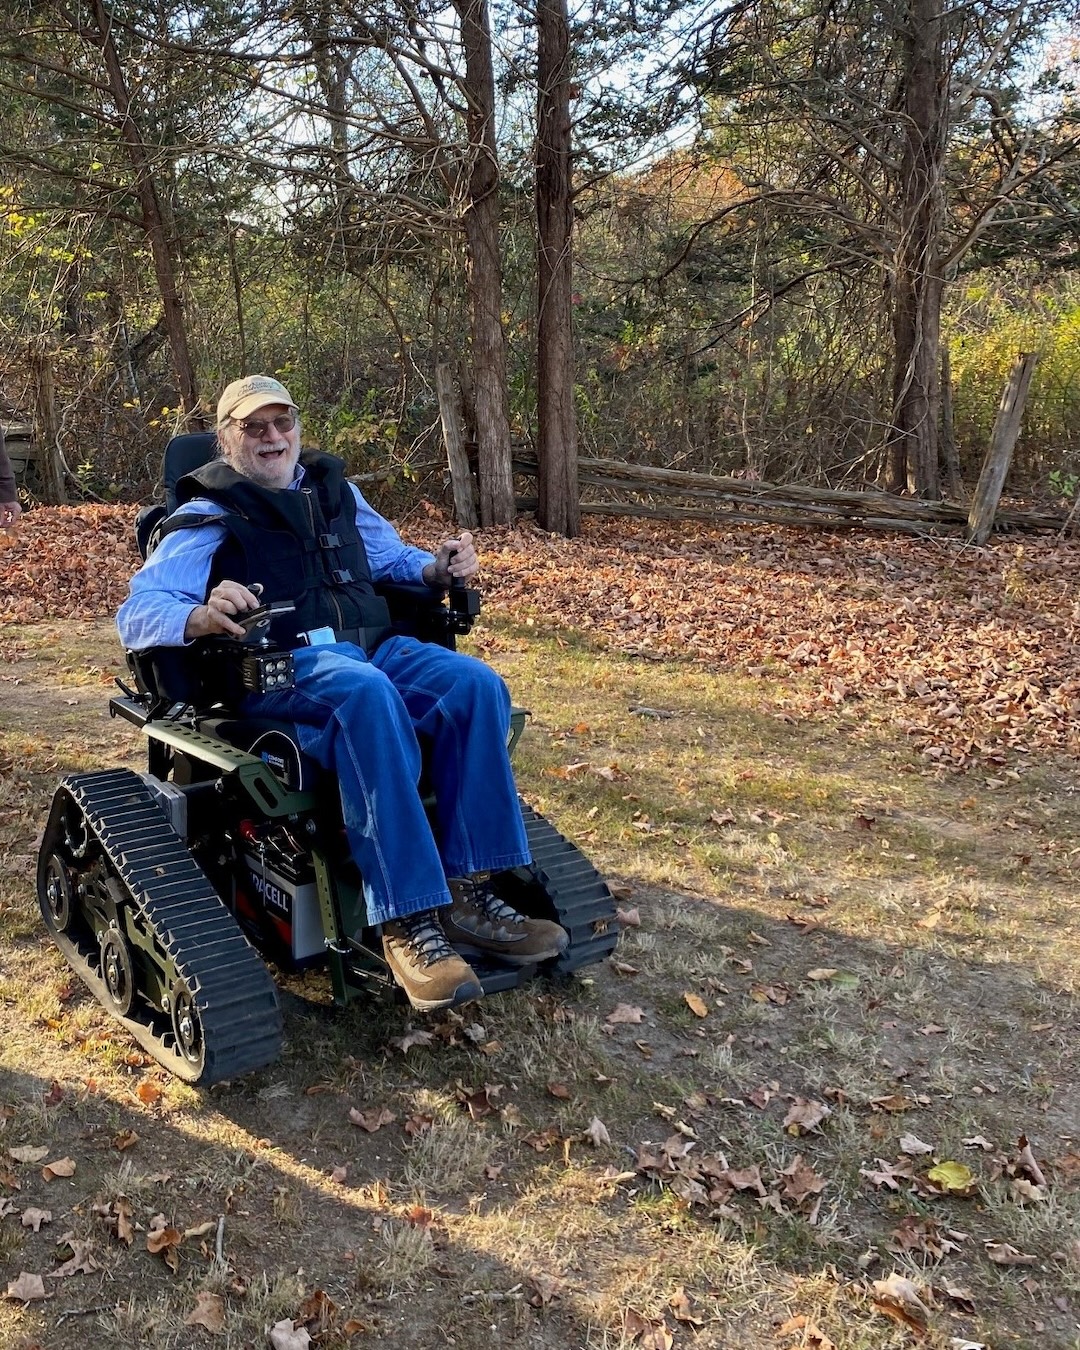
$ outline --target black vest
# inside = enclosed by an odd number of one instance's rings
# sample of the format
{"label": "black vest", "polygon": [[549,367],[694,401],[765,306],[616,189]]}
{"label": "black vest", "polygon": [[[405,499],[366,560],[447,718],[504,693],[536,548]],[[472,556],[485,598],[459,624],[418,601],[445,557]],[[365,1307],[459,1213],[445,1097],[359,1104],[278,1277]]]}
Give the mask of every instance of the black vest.
{"label": "black vest", "polygon": [[261,601],[292,600],[297,609],[275,619],[270,634],[283,647],[297,646],[299,633],[326,626],[370,649],[379,631],[390,624],[385,599],[375,595],[366,551],[355,522],[356,502],[339,458],[316,451],[303,451],[299,459],[305,470],[300,490],[264,488],[217,459],[178,480],[176,491],[180,507],[195,498],[208,498],[224,508],[220,515],[184,515],[181,509],[162,526],[162,534],[212,523],[223,525],[229,535],[214,555],[206,595],[222,580],[262,584]]}

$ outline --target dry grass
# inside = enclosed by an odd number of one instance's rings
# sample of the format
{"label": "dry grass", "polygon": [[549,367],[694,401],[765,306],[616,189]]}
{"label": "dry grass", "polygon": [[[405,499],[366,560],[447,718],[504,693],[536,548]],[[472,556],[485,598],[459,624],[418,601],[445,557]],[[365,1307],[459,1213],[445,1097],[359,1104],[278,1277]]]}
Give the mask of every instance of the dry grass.
{"label": "dry grass", "polygon": [[[542,637],[502,624],[486,629],[480,647],[534,714],[518,760],[522,791],[624,888],[621,903],[641,920],[625,929],[615,964],[479,1005],[468,1014],[483,1033],[401,1055],[386,1048],[415,1018],[387,1002],[335,1011],[291,1000],[281,1063],[244,1081],[200,1093],[168,1079],[134,1052],[42,939],[33,896],[34,840],[56,777],[69,770],[138,762],[138,736],[104,718],[105,679],[117,664],[109,625],[44,626],[11,634],[0,713],[0,844],[10,862],[0,882],[0,1200],[54,1211],[38,1234],[0,1217],[0,1289],[21,1271],[50,1272],[62,1233],[91,1242],[99,1271],[51,1280],[46,1304],[0,1303],[0,1345],[185,1347],[265,1345],[266,1331],[320,1289],[335,1304],[319,1343],[600,1350],[637,1345],[626,1312],[666,1323],[678,1347],[787,1350],[828,1337],[839,1350],[899,1350],[916,1342],[874,1302],[872,1283],[894,1271],[916,1281],[931,1312],[926,1347],[972,1344],[1076,1350],[1080,1343],[1080,1107],[1078,1051],[1080,773],[1072,761],[1013,761],[1014,778],[930,773],[883,721],[836,714],[794,723],[783,715],[793,682],[606,655],[568,634]],[[826,1183],[817,1214],[781,1194],[780,1212],[747,1192],[693,1206],[635,1170],[638,1151],[680,1134],[733,1168],[756,1166],[772,1192],[799,1155]],[[967,1163],[979,1182],[972,1197],[948,1198],[874,1185],[863,1173],[900,1160],[906,1134],[934,1150],[911,1160],[923,1174],[936,1158]],[[940,1262],[895,1240],[905,1214],[963,1235]],[[5,1152],[26,1143],[77,1161],[73,1178],[49,1182]],[[145,1248],[155,1215],[182,1230],[212,1228],[181,1243],[177,1274]],[[1043,1199],[1019,1194],[1009,1174],[1025,1133],[1048,1180]],[[184,1323],[202,1289],[224,1298],[225,1328],[217,1337]],[[819,1130],[794,1136],[783,1121],[799,1096],[831,1107]],[[129,1248],[93,1210],[124,1197],[138,1228]],[[349,1124],[349,1107],[392,1109],[396,1122],[370,1135]],[[461,1100],[486,1085],[495,1110],[474,1120]],[[1033,1263],[994,1265],[986,1245],[1007,1243]],[[640,1023],[607,1022],[618,1003],[641,1008]],[[215,1261],[215,1229],[224,1216],[224,1265]],[[610,1144],[586,1138],[594,1118],[605,1124]],[[699,1325],[678,1320],[682,1290]]]}

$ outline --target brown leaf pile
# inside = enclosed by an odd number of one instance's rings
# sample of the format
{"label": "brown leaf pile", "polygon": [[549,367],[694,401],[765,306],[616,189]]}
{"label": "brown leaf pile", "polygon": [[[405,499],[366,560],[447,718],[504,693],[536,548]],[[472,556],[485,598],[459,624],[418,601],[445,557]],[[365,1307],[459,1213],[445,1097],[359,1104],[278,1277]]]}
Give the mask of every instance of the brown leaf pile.
{"label": "brown leaf pile", "polygon": [[24,513],[16,540],[0,552],[0,623],[24,623],[47,619],[86,619],[113,615],[127,594],[127,581],[140,562],[133,534],[134,511],[128,506],[80,506],[37,509]]}
{"label": "brown leaf pile", "polygon": [[[549,536],[530,523],[480,533],[484,607],[522,621],[579,628],[620,651],[646,657],[691,659],[712,668],[783,677],[810,675],[809,690],[794,687],[784,710],[796,718],[849,707],[863,719],[874,709],[908,733],[928,763],[951,767],[1002,765],[1021,753],[1057,749],[1080,754],[1080,607],[1072,580],[1080,567],[1080,543],[1051,536],[997,537],[989,548],[970,548],[954,537],[934,539],[802,531],[775,527],[588,519],[578,540]],[[130,507],[80,506],[29,511],[14,545],[0,552],[0,622],[109,616],[117,610],[137,562]],[[437,515],[404,533],[429,547],[452,530]]]}
{"label": "brown leaf pile", "polygon": [[622,651],[642,656],[691,658],[713,669],[811,677],[812,694],[793,693],[789,711],[801,716],[851,705],[863,719],[870,703],[885,709],[891,723],[907,731],[928,761],[953,766],[1002,763],[1013,754],[1050,748],[1080,753],[1080,608],[1072,580],[1080,566],[1080,544],[1050,536],[1028,536],[977,550],[954,538],[929,540],[771,528],[619,521],[587,521],[581,539],[567,542],[527,526],[483,533],[485,607],[518,617],[579,627]]}

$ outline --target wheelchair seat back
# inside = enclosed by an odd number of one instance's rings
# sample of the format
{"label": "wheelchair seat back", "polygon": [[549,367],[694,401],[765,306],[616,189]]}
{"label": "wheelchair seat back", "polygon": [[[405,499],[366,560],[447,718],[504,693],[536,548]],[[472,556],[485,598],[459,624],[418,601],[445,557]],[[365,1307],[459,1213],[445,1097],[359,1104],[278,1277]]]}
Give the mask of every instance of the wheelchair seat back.
{"label": "wheelchair seat back", "polygon": [[179,480],[187,474],[198,469],[217,456],[217,437],[215,432],[200,432],[179,435],[172,438],[165,448],[163,459],[163,477],[166,515],[171,514],[178,506],[176,491]]}
{"label": "wheelchair seat back", "polygon": [[217,455],[217,440],[215,432],[183,433],[170,439],[165,449],[163,457],[162,479],[165,498],[164,503],[155,503],[140,510],[137,516],[135,526],[136,541],[141,557],[145,560],[157,545],[159,526],[178,506],[176,491],[179,480],[185,475],[201,467]]}

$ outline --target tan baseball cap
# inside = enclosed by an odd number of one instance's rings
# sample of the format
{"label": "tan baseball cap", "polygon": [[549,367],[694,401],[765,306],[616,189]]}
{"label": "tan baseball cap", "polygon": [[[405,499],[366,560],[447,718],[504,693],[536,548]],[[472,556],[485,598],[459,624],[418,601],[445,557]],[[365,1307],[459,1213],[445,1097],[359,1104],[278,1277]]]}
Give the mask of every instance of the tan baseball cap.
{"label": "tan baseball cap", "polygon": [[277,379],[264,375],[249,375],[230,383],[222,393],[217,406],[217,425],[221,428],[229,419],[242,420],[262,407],[278,403],[297,409],[296,405],[288,391]]}

